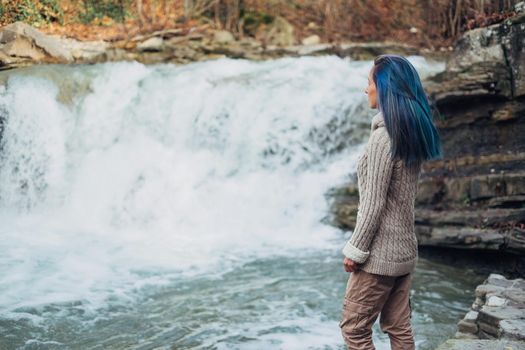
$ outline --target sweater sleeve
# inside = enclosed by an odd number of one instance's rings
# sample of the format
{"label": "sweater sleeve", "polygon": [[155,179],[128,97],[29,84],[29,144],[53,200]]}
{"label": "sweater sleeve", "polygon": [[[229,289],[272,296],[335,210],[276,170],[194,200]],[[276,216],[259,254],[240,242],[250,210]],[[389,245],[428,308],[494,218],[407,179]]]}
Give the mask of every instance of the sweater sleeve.
{"label": "sweater sleeve", "polygon": [[368,250],[378,227],[382,212],[386,204],[388,188],[389,188],[394,162],[391,160],[390,151],[390,141],[389,136],[385,128],[380,128],[373,131],[370,137],[370,142],[367,153],[368,158],[367,162],[366,187],[363,197],[360,201],[355,229],[351,237],[345,245],[343,249],[343,254],[348,258],[360,264],[365,262],[370,253]]}

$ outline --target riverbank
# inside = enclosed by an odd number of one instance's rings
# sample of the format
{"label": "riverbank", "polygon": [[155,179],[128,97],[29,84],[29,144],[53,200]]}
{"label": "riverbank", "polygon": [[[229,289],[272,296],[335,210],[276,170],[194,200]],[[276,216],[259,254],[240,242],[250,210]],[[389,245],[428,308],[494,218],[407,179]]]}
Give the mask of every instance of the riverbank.
{"label": "riverbank", "polygon": [[83,64],[117,61],[137,61],[145,64],[168,63],[182,64],[225,57],[258,60],[272,59],[282,57],[294,57],[320,55],[334,55],[356,59],[371,59],[379,54],[388,52],[406,55],[422,55],[442,60],[450,53],[446,50],[434,51],[400,43],[388,42],[353,43],[349,42],[333,43],[321,42],[319,37],[314,35],[304,39],[301,44],[289,45],[291,33],[287,23],[276,23],[274,29],[274,39],[269,44],[252,38],[236,39],[230,32],[221,30],[210,30],[206,27],[194,28],[194,30],[173,29],[154,32],[147,35],[138,35],[128,40],[108,41],[80,41],[76,39],[47,35],[22,22],[17,22],[6,26],[0,30],[0,69],[10,69],[42,63]]}
{"label": "riverbank", "polygon": [[437,350],[458,350],[489,349],[500,350],[511,349],[516,350],[525,348],[525,280],[520,278],[512,280],[498,274],[490,274],[483,284],[479,285],[475,291],[476,298],[472,305],[471,309],[458,324],[458,330],[454,338],[447,341],[439,346]]}

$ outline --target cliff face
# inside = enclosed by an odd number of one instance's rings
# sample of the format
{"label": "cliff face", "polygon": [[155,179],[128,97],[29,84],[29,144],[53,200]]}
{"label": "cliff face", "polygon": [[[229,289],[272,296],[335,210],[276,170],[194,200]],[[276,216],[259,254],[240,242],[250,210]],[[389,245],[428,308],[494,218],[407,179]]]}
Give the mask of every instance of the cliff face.
{"label": "cliff face", "polygon": [[458,42],[445,71],[429,79],[425,86],[441,115],[436,121],[443,141],[444,156],[442,160],[429,162],[424,165],[417,201],[416,222],[420,245],[436,245],[467,248],[479,248],[505,250],[518,253],[525,251],[525,45],[525,13],[500,24],[467,32]]}
{"label": "cliff face", "polygon": [[[440,160],[424,163],[416,204],[416,231],[420,246],[441,246],[459,248],[489,249],[521,254],[525,251],[525,13],[500,24],[467,32],[459,41],[447,63],[446,70],[423,83],[439,113],[436,121],[443,143],[444,157]],[[332,199],[332,223],[341,227],[354,229],[358,198],[356,184],[349,184],[328,194]]]}

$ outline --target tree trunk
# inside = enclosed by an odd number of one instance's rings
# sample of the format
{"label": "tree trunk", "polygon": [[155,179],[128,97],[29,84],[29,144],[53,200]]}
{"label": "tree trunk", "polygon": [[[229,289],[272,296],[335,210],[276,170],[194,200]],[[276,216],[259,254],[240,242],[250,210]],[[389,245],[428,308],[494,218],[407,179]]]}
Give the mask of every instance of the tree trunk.
{"label": "tree trunk", "polygon": [[184,5],[183,3],[184,9],[184,14],[186,18],[190,18],[193,16],[194,4],[194,0],[184,0]]}
{"label": "tree trunk", "polygon": [[143,4],[142,0],[137,0],[136,4],[138,17],[139,21],[139,26],[142,28],[144,24]]}

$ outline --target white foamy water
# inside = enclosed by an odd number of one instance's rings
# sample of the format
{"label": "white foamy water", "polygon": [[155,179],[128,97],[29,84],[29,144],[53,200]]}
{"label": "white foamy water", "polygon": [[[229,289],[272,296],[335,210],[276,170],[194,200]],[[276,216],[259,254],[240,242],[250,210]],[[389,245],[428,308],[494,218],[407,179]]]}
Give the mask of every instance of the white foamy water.
{"label": "white foamy water", "polygon": [[[339,250],[345,241],[340,231],[321,222],[328,209],[324,195],[329,188],[344,182],[349,174],[355,171],[355,162],[368,131],[372,111],[367,110],[364,90],[371,61],[353,62],[333,57],[289,58],[260,63],[225,59],[182,66],[167,65],[147,66],[137,63],[117,63],[78,67],[46,66],[27,71],[11,72],[0,92],[0,110],[3,120],[0,162],[0,314],[5,318],[29,317],[36,323],[46,318],[41,312],[46,305],[80,303],[82,312],[93,315],[113,302],[132,303],[146,286],[166,286],[183,277],[222,274],[250,261],[277,256],[298,257],[325,250]],[[420,57],[410,57],[422,75],[442,69],[442,64],[429,64]],[[300,348],[290,335],[282,334],[284,348]]]}

